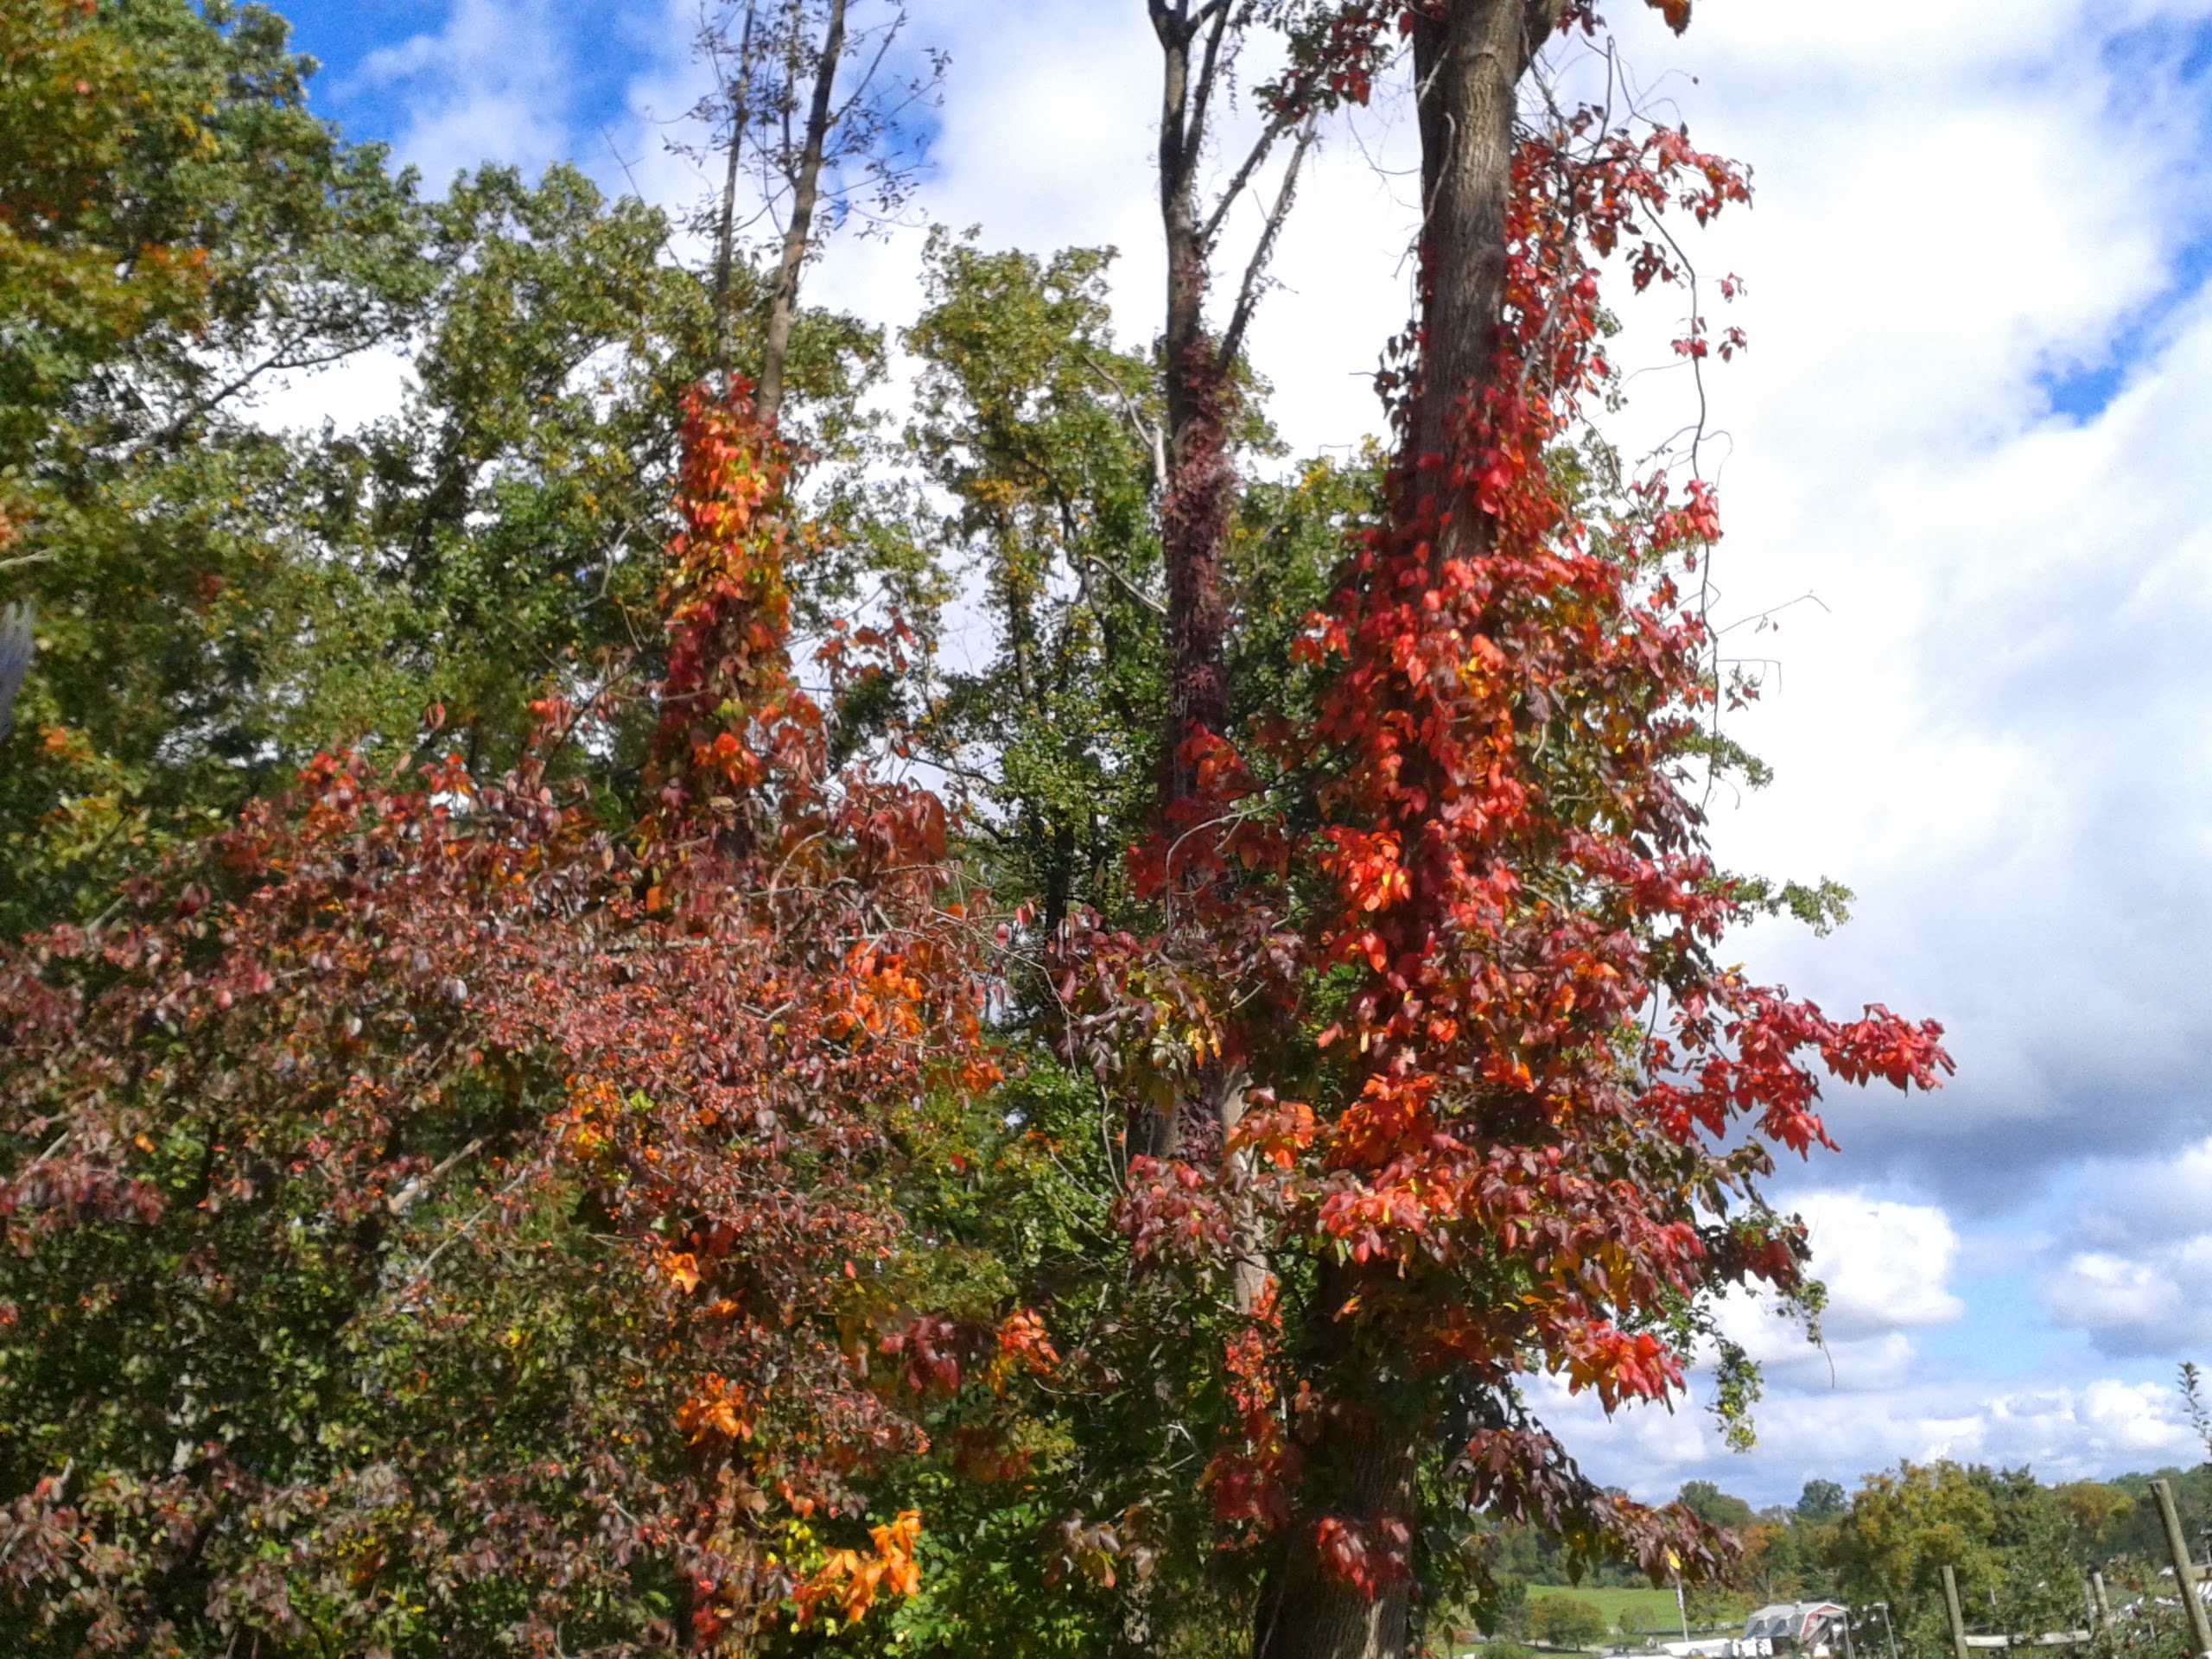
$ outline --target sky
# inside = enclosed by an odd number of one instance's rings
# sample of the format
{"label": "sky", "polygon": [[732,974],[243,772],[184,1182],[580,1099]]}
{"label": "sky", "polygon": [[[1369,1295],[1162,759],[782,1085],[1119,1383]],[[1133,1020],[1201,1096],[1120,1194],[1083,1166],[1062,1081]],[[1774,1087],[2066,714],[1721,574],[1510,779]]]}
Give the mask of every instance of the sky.
{"label": "sky", "polygon": [[[1630,0],[1614,0],[1622,60],[1647,106],[1686,120],[1695,141],[1751,163],[1758,200],[1693,242],[1701,270],[1740,274],[1750,353],[1710,376],[1707,457],[1727,518],[1716,613],[1765,691],[1736,734],[1777,768],[1770,789],[1715,802],[1717,843],[1737,867],[1847,883],[1855,918],[1830,938],[1764,924],[1742,942],[1747,965],[1843,1014],[1872,1001],[1945,1022],[1959,1076],[1935,1098],[1830,1091],[1828,1119],[1843,1151],[1781,1172],[1776,1194],[1806,1216],[1830,1300],[1821,1345],[1754,1305],[1725,1316],[1767,1369],[1757,1451],[1727,1451],[1699,1396],[1610,1422],[1548,1388],[1537,1399],[1595,1474],[1656,1498],[1698,1477],[1765,1504],[1908,1459],[1953,1456],[2072,1478],[2201,1459],[2172,1385],[2182,1359],[2212,1361],[2212,0],[1703,0],[1680,41]],[[914,38],[952,56],[913,229],[833,250],[811,296],[895,325],[914,311],[922,223],[974,226],[988,246],[1116,245],[1116,320],[1130,341],[1157,329],[1161,269],[1149,191],[1158,61],[1141,0],[915,0]],[[325,63],[311,101],[354,137],[385,140],[436,189],[464,167],[573,160],[607,188],[683,207],[700,183],[667,143],[697,92],[688,0],[295,0],[296,42]],[[1328,143],[1299,200],[1251,345],[1283,433],[1300,453],[1349,447],[1379,423],[1367,376],[1408,310],[1413,153],[1402,103],[1389,99]],[[1616,435],[1631,454],[1681,428],[1694,397],[1662,344],[1680,320],[1662,302],[1624,310],[1631,401]],[[302,389],[323,410],[387,395],[369,372]]]}

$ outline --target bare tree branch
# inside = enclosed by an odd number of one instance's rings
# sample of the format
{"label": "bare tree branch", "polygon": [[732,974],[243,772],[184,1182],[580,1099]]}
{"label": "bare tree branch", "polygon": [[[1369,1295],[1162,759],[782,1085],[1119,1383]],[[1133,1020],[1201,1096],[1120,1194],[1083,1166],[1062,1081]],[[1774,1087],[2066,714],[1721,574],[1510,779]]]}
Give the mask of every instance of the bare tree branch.
{"label": "bare tree branch", "polygon": [[1199,231],[1200,246],[1211,251],[1229,212],[1259,168],[1262,166],[1281,136],[1299,123],[1293,114],[1287,112],[1277,116],[1265,129],[1223,192],[1213,212]]}
{"label": "bare tree branch", "polygon": [[1103,556],[1079,544],[1071,543],[1071,550],[1075,556],[1109,576],[1128,596],[1157,617],[1166,618],[1166,607],[1160,601],[1146,593],[1126,574]]}
{"label": "bare tree branch", "polygon": [[1230,19],[1224,0],[1215,0],[1192,20],[1192,37],[1211,20],[1212,27],[1207,35],[1192,105],[1190,118],[1185,138],[1192,165],[1195,167],[1204,145],[1212,96],[1220,79],[1221,66],[1220,56]]}
{"label": "bare tree branch", "polygon": [[1302,162],[1318,135],[1315,121],[1310,116],[1301,127],[1274,202],[1245,270],[1232,315],[1218,350],[1218,359],[1224,369],[1233,364],[1241,350],[1243,339],[1256,303],[1260,283],[1294,200]]}
{"label": "bare tree branch", "polygon": [[1169,481],[1165,433],[1160,424],[1146,420],[1134,398],[1120,382],[1086,352],[1081,359],[1116,396],[1137,436],[1146,443],[1150,453],[1155,487],[1164,493]]}
{"label": "bare tree branch", "polygon": [[[736,229],[736,198],[745,150],[744,136],[750,117],[753,45],[757,19],[757,0],[745,0],[744,18],[736,74],[727,82],[730,102],[728,148],[716,247],[715,299],[715,366],[728,396],[734,372],[734,335],[733,282]],[[712,34],[702,29],[702,36],[712,48]]]}
{"label": "bare tree branch", "polygon": [[777,421],[784,395],[785,360],[796,318],[800,272],[808,251],[836,74],[844,54],[846,0],[831,0],[809,111],[804,143],[793,181],[794,193],[772,302],[758,397],[758,413],[764,423],[772,425]]}

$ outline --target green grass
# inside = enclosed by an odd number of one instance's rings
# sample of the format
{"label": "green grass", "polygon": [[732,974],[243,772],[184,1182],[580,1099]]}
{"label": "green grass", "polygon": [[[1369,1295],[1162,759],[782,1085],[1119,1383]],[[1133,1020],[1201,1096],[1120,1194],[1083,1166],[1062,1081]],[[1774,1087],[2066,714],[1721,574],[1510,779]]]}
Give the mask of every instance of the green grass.
{"label": "green grass", "polygon": [[[1553,1596],[1573,1596],[1597,1605],[1614,1627],[1637,1632],[1658,1631],[1679,1637],[1680,1623],[1674,1591],[1645,1587],[1611,1588],[1531,1584],[1528,1592],[1531,1602]],[[1739,1624],[1746,1607],[1722,1622],[1731,1626]]]}

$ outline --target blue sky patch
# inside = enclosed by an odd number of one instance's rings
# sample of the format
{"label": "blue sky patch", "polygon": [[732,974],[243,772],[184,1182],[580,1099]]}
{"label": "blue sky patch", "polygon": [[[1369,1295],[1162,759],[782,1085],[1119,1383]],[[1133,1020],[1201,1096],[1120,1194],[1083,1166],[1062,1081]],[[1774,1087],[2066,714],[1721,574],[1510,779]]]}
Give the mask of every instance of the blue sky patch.
{"label": "blue sky patch", "polygon": [[[2196,202],[2177,227],[2185,238],[2171,259],[2167,283],[2154,297],[2122,316],[2101,347],[2072,361],[2049,364],[2036,378],[2049,412],[2075,424],[2086,423],[2100,416],[2126,386],[2133,370],[2157,353],[2168,339],[2177,315],[2202,292],[2212,267],[2212,179],[2194,178]],[[2197,130],[2200,154],[2212,143],[2212,19],[2187,23],[2159,20],[2108,36],[2098,54],[2113,91],[2113,111],[2123,131],[2144,111],[2169,98]]]}

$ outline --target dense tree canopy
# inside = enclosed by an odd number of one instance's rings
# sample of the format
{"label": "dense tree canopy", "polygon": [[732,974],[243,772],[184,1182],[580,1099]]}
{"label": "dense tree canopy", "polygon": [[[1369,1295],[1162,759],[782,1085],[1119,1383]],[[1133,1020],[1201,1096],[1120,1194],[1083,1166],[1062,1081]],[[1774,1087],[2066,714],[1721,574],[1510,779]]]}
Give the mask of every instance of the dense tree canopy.
{"label": "dense tree canopy", "polygon": [[[905,1329],[896,1217],[881,1201],[897,1118],[941,1090],[971,1096],[995,1075],[981,1039],[975,931],[945,866],[943,815],[931,796],[825,770],[819,716],[785,677],[782,462],[745,416],[695,404],[664,596],[669,648],[645,819],[608,824],[545,766],[554,749],[599,742],[597,714],[542,702],[532,749],[503,780],[480,780],[457,753],[414,783],[386,784],[360,759],[317,760],[289,800],[258,805],[200,855],[132,880],[118,922],[35,935],[6,968],[3,1133],[23,1149],[0,1197],[12,1250],[0,1282],[9,1528],[11,1641],[224,1649],[243,1633],[407,1654],[496,1641],[621,1646],[681,1627],[703,1645],[749,1634],[790,1598],[856,1618],[881,1574],[910,1575],[911,1525],[886,1516],[866,1564],[809,1545],[866,1514],[855,1476],[922,1439],[901,1406],[896,1363],[878,1387],[857,1358]],[[1018,1318],[1007,1350],[1032,1354]]]}
{"label": "dense tree canopy", "polygon": [[[657,550],[666,537],[678,397],[707,365],[712,317],[697,279],[671,264],[668,216],[632,199],[611,203],[572,168],[555,168],[537,185],[491,168],[427,204],[374,147],[347,146],[303,107],[305,72],[273,15],[164,0],[10,9],[25,37],[0,96],[22,101],[0,175],[0,296],[19,320],[0,347],[0,490],[12,594],[36,601],[41,647],[0,774],[9,854],[0,872],[0,913],[16,931],[60,914],[97,915],[135,861],[218,827],[327,745],[411,745],[424,709],[441,704],[472,758],[497,771],[518,755],[533,696],[593,684],[652,640]],[[296,374],[374,351],[404,355],[410,374],[399,410],[358,429],[275,432],[256,417],[255,399]],[[807,315],[790,353],[810,444],[830,455],[849,446],[855,394],[880,363],[879,336],[851,320]]]}

